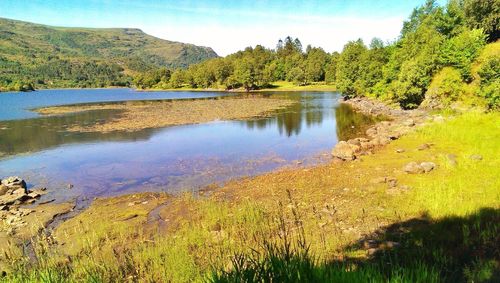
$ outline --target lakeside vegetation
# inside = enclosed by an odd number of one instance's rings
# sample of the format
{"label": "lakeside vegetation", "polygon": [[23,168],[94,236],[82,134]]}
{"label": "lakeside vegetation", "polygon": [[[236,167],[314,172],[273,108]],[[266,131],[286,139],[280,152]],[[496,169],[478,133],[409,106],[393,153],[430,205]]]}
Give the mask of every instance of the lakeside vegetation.
{"label": "lakeside vegetation", "polygon": [[440,105],[448,105],[457,101],[475,105],[487,104],[488,107],[495,108],[500,104],[499,84],[500,62],[500,43],[496,43],[499,37],[499,14],[497,1],[466,0],[451,0],[444,6],[440,6],[434,1],[430,0],[420,7],[416,8],[405,23],[398,39],[392,42],[385,43],[375,37],[368,46],[360,39],[347,43],[341,52],[326,53],[322,48],[308,46],[304,49],[299,39],[290,37],[280,40],[275,49],[268,49],[262,46],[250,47],[224,58],[213,59],[179,70],[159,69],[134,76],[134,86],[144,89],[171,89],[187,87],[193,89],[236,89],[253,90],[272,87],[273,82],[280,81],[292,82],[298,86],[313,85],[318,82],[335,85],[337,90],[349,97],[360,96],[368,96],[399,103],[403,108],[416,108],[423,102],[427,106]]}
{"label": "lakeside vegetation", "polygon": [[127,29],[68,28],[48,26],[13,20],[0,18],[0,91],[14,90],[19,91],[27,91],[40,88],[90,88],[116,86],[130,86],[132,75],[161,67],[176,68],[184,68],[190,64],[197,63],[209,58],[218,57],[211,48],[203,47],[160,39],[146,34],[138,29]]}

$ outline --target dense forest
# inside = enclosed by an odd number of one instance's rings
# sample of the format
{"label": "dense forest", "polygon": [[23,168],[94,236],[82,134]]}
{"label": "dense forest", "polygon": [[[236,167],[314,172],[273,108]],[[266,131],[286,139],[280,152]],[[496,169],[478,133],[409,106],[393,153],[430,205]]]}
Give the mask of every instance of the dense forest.
{"label": "dense forest", "polygon": [[54,27],[0,18],[0,90],[30,90],[34,88],[100,87],[115,86],[129,86],[133,75],[162,67],[175,68],[184,68],[191,64],[200,62],[208,58],[218,57],[216,53],[210,48],[159,39],[149,35],[137,29],[103,29]]}
{"label": "dense forest", "polygon": [[335,52],[330,54],[320,48],[308,46],[304,49],[299,39],[287,37],[284,41],[280,40],[275,49],[268,49],[258,45],[254,48],[250,47],[224,58],[216,58],[182,69],[172,70],[165,68],[154,70],[138,75],[134,79],[134,84],[139,88],[156,88],[161,89],[185,87],[196,88],[242,89],[253,90],[269,86],[272,82],[284,80],[293,82],[298,85],[305,85],[314,82],[324,82],[336,85],[337,89],[348,97],[361,96],[365,95],[396,102],[406,108],[414,108],[423,103],[429,106],[448,104],[458,100],[464,100],[471,104],[487,102],[490,107],[497,107],[500,103],[500,43],[496,43],[500,34],[500,0],[451,0],[444,6],[437,5],[436,1],[430,0],[422,6],[415,9],[404,24],[400,35],[395,41],[386,43],[376,37],[368,45],[360,39],[348,42],[340,53]]}

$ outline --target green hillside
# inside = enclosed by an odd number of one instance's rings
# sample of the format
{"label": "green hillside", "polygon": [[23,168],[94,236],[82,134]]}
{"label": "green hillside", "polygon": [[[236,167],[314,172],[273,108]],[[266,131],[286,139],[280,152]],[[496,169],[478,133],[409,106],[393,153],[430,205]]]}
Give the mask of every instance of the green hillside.
{"label": "green hillside", "polygon": [[216,53],[210,48],[160,39],[149,35],[138,29],[119,28],[107,29],[53,27],[8,19],[0,18],[0,90],[29,88],[31,84],[36,87],[100,87],[116,85],[127,85],[130,80],[129,75],[159,67],[176,68],[184,68],[194,63],[198,63],[206,59],[217,57]]}

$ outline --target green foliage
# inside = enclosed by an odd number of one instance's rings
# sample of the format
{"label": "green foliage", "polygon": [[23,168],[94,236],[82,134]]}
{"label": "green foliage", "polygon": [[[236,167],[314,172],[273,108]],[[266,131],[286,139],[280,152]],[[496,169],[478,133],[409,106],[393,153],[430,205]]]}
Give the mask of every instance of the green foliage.
{"label": "green foliage", "polygon": [[217,56],[211,49],[187,44],[167,41],[150,36],[137,29],[101,29],[67,28],[52,27],[0,18],[0,90],[28,90],[30,85],[34,88],[77,87],[129,86],[131,79],[127,74],[132,74],[148,72],[162,67],[175,68],[184,68],[191,64],[200,62]]}
{"label": "green foliage", "polygon": [[467,27],[475,29],[483,29],[488,36],[490,42],[495,42],[500,36],[500,0],[464,0],[464,12],[465,12]]}
{"label": "green foliage", "polygon": [[481,89],[480,93],[487,101],[490,107],[491,108],[496,109],[500,108],[500,56],[491,57],[486,61],[478,72],[481,78]]}
{"label": "green foliage", "polygon": [[330,55],[320,48],[315,48],[308,46],[306,52],[303,52],[300,40],[287,37],[284,41],[280,40],[275,50],[271,50],[258,45],[254,48],[250,47],[223,58],[212,59],[192,66],[183,72],[177,71],[173,73],[170,81],[164,83],[160,82],[154,84],[155,80],[154,72],[149,72],[143,75],[138,75],[134,82],[138,88],[179,88],[185,86],[193,88],[216,88],[231,89],[242,88],[248,91],[267,87],[270,82],[287,80],[301,86],[316,82],[324,81],[327,67],[330,62]]}
{"label": "green foliage", "polygon": [[433,80],[428,89],[426,93],[426,101],[429,103],[438,103],[443,106],[449,105],[452,102],[457,100],[464,92],[464,84],[462,81],[460,72],[456,69],[450,67],[446,67],[434,76]]}
{"label": "green foliage", "polygon": [[442,48],[440,56],[440,64],[444,66],[451,66],[459,69],[462,77],[466,81],[471,81],[472,79],[470,67],[473,61],[479,54],[486,43],[486,37],[481,30],[465,30],[460,34],[447,40]]}
{"label": "green foliage", "polygon": [[362,77],[362,66],[364,62],[361,59],[363,55],[368,49],[360,38],[356,41],[352,41],[346,44],[342,52],[339,57],[337,64],[336,77],[336,85],[339,91],[340,91],[345,95],[349,97],[357,96],[362,94],[362,92],[358,78]]}

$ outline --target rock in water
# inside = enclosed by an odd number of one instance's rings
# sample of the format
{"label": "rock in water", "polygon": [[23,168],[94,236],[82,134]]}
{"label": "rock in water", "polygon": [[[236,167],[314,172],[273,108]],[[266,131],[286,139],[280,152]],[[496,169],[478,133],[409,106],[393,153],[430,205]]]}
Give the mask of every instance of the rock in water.
{"label": "rock in water", "polygon": [[415,162],[411,162],[409,163],[403,167],[403,171],[410,174],[419,174],[425,172],[424,168],[422,166]]}
{"label": "rock in water", "polygon": [[332,156],[344,160],[353,160],[356,158],[355,154],[360,150],[360,146],[352,144],[350,144],[344,141],[341,141],[336,145],[332,151]]}

